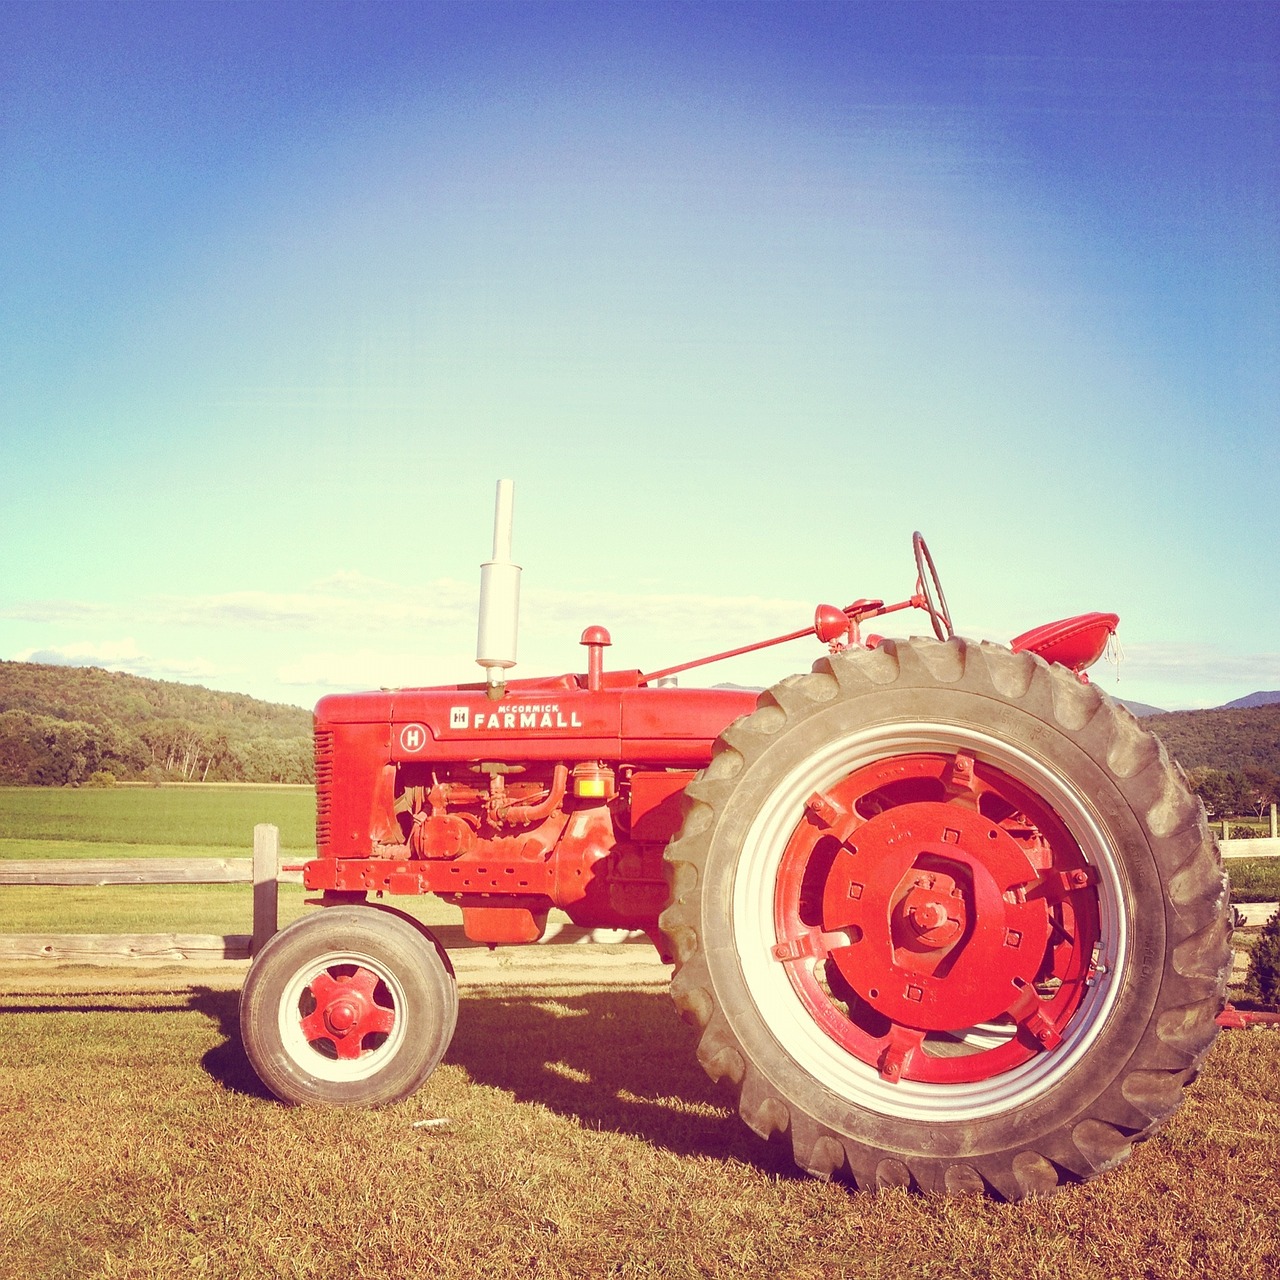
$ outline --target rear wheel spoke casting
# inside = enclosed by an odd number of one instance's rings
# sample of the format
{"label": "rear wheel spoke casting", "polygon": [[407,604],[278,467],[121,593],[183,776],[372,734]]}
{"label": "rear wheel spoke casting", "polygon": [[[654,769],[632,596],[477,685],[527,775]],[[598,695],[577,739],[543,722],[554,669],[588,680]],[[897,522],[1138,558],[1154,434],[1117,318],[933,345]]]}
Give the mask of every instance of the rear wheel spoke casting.
{"label": "rear wheel spoke casting", "polygon": [[[774,957],[782,962],[829,957],[861,1003],[888,1019],[910,1051],[895,1049],[886,1062],[883,1038],[864,1034],[853,1016],[821,1016],[821,1024],[840,1046],[890,1079],[936,1076],[937,1064],[914,1052],[927,1032],[952,1035],[1004,1015],[1044,969],[1073,984],[1059,1016],[1068,1017],[1083,990],[1088,961],[1076,963],[1077,939],[1062,928],[1049,901],[1027,892],[1046,875],[1031,859],[1061,863],[1060,879],[1078,877],[1080,889],[1089,883],[1078,844],[1065,838],[1047,852],[1039,835],[1020,839],[968,802],[977,794],[1000,798],[1000,809],[1031,807],[1025,790],[994,767],[977,768],[971,753],[910,753],[854,771],[806,803],[806,819],[816,811],[858,814],[874,795],[877,815],[861,822],[856,843],[845,842],[833,856],[818,848],[827,824],[798,823],[783,856],[776,887]],[[814,965],[788,964],[788,975],[803,1003],[816,1012],[833,999]],[[986,1064],[992,1071],[1007,1071],[1012,1053],[1004,1040],[990,1049],[974,1047],[965,1066],[947,1068],[982,1078],[984,1052],[996,1055]],[[807,923],[800,892],[816,873],[822,877],[822,910],[818,924]],[[1057,1036],[1040,1016],[1020,1049],[1029,1058]],[[918,799],[941,781],[945,800]],[[1095,928],[1084,940],[1090,949],[1098,941]],[[844,937],[848,944],[834,949],[830,940]]]}

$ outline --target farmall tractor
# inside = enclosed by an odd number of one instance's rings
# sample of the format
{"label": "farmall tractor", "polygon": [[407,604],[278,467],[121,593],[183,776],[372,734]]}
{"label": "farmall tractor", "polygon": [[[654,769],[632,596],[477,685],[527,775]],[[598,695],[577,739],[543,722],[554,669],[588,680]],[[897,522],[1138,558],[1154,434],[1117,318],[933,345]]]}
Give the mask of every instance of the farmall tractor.
{"label": "farmall tractor", "polygon": [[[451,1043],[458,1005],[451,961],[430,931],[393,902],[432,893],[459,907],[468,938],[495,946],[538,941],[553,907],[586,927],[644,930],[674,970],[670,989],[708,1074],[731,1085],[743,1120],[760,1136],[783,1135],[803,1170],[856,1183],[1023,1198],[1113,1168],[1172,1114],[1212,1042],[1230,961],[1225,878],[1200,805],[1156,738],[1086,678],[1119,621],[1099,612],[1039,627],[1004,646],[956,637],[927,545],[915,535],[915,587],[906,600],[819,607],[811,627],[664,671],[605,670],[606,630],[585,630],[586,672],[507,680],[514,659],[520,569],[510,561],[511,484],[500,481],[493,559],[482,567],[478,655],[484,682],[325,697],[316,708],[317,850],[303,877],[323,906],[275,935],[252,963],[240,1002],[244,1047],[264,1083],[286,1102],[371,1106],[406,1098],[430,1076]],[[763,693],[675,687],[671,677],[706,663],[812,634],[829,653]],[[933,637],[895,639],[867,633],[868,624],[908,609],[924,611]]]}

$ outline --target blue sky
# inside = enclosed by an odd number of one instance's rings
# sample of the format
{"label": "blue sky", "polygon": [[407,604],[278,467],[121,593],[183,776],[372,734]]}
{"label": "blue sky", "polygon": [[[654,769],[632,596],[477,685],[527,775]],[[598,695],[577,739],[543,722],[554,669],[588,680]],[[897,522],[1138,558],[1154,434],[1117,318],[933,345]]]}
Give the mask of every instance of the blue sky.
{"label": "blue sky", "polygon": [[[1094,676],[1117,695],[1168,707],[1210,705],[1280,683],[1276,565],[1280,535],[1280,5],[1229,3],[901,3],[837,4],[0,4],[0,657],[92,663],[307,705],[334,689],[473,679],[478,563],[488,555],[495,479],[516,479],[516,558],[525,566],[519,675],[581,667],[577,636],[591,622],[611,628],[616,665],[654,668],[804,625],[816,602],[910,593],[912,529],[927,533],[961,633],[996,638],[1094,607],[1120,613],[1124,661]],[[817,641],[712,670],[709,678],[760,684],[810,665]]]}

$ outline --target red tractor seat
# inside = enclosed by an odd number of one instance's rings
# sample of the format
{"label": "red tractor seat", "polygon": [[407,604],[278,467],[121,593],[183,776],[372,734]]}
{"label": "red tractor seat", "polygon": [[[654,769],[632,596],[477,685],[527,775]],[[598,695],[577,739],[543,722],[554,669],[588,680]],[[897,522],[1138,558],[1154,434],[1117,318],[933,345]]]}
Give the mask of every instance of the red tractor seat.
{"label": "red tractor seat", "polygon": [[1092,612],[1041,625],[1022,634],[1011,641],[1010,647],[1015,652],[1029,651],[1037,654],[1049,662],[1067,666],[1083,678],[1083,671],[1101,657],[1111,636],[1118,628],[1119,618],[1115,613]]}

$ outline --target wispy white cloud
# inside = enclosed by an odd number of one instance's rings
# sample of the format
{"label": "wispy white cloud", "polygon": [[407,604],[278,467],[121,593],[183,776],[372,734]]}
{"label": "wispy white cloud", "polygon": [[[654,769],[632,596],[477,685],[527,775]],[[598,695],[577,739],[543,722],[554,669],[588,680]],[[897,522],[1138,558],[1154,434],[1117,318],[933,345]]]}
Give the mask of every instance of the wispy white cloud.
{"label": "wispy white cloud", "polygon": [[[163,624],[195,627],[330,630],[383,633],[392,628],[471,628],[476,615],[477,586],[443,578],[418,588],[347,572],[337,574],[298,592],[249,591],[190,596],[166,595],[118,603],[58,600],[24,601],[0,608],[0,618],[43,623],[112,622],[137,625]],[[573,630],[595,622],[612,627],[653,629],[655,623],[675,634],[753,635],[763,630],[788,630],[804,625],[813,605],[787,599],[770,597],[526,589],[521,613],[549,630]]]}
{"label": "wispy white cloud", "polygon": [[44,648],[30,649],[13,656],[20,661],[65,666],[90,666],[159,679],[169,679],[187,682],[211,679],[220,672],[216,666],[202,659],[180,660],[157,658],[142,651],[132,638],[116,641],[82,641]]}
{"label": "wispy white cloud", "polygon": [[308,629],[337,629],[349,631],[383,630],[399,626],[419,627],[452,625],[475,616],[476,588],[445,579],[414,589],[353,574],[332,577],[305,591],[280,593],[254,591],[190,597],[168,597],[159,602],[167,619],[182,625]]}
{"label": "wispy white cloud", "polygon": [[1280,652],[1250,653],[1231,652],[1217,645],[1203,644],[1182,645],[1165,643],[1153,644],[1138,643],[1124,646],[1121,652],[1120,675],[1172,683],[1217,685],[1249,691],[1280,687]]}
{"label": "wispy white cloud", "polygon": [[434,684],[455,683],[460,679],[478,679],[478,674],[457,660],[425,657],[419,652],[393,652],[366,647],[349,650],[302,653],[292,660],[277,667],[273,675],[280,685],[324,691],[349,691],[373,688],[400,688]]}
{"label": "wispy white cloud", "polygon": [[720,596],[704,594],[654,594],[593,591],[566,592],[533,590],[526,594],[527,608],[547,621],[568,626],[599,622],[610,627],[642,624],[649,628],[658,619],[665,629],[678,633],[713,631],[721,636],[746,631],[794,630],[812,619],[813,604],[783,598],[754,596]]}
{"label": "wispy white cloud", "polygon": [[58,665],[126,666],[145,658],[133,638],[116,641],[82,641],[49,648],[28,651],[20,656],[20,660]]}
{"label": "wispy white cloud", "polygon": [[54,599],[23,601],[0,608],[0,618],[32,622],[85,622],[108,621],[117,618],[120,612],[119,607],[99,602]]}

